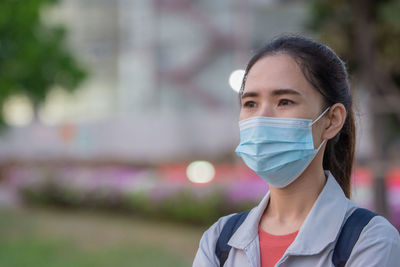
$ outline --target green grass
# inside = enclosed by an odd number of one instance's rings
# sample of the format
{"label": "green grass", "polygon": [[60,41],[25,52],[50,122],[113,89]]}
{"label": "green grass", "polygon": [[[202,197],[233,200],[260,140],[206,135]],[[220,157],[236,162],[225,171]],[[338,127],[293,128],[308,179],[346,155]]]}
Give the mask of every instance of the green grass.
{"label": "green grass", "polygon": [[55,267],[80,266],[84,267],[94,266],[98,267],[107,266],[191,266],[203,229],[196,227],[157,222],[135,217],[125,217],[118,215],[89,213],[81,211],[63,211],[44,209],[21,209],[17,210],[0,210],[0,266],[11,267],[39,266],[44,267],[50,266]]}
{"label": "green grass", "polygon": [[34,266],[40,266],[44,267],[51,266],[63,267],[72,266],[80,266],[84,267],[89,266],[188,266],[188,262],[180,258],[176,255],[172,255],[161,249],[156,247],[139,247],[135,246],[127,247],[119,247],[100,249],[96,251],[88,251],[75,246],[71,242],[59,241],[55,242],[46,240],[30,239],[25,241],[20,240],[4,243],[0,245],[0,266],[11,266],[15,267]]}

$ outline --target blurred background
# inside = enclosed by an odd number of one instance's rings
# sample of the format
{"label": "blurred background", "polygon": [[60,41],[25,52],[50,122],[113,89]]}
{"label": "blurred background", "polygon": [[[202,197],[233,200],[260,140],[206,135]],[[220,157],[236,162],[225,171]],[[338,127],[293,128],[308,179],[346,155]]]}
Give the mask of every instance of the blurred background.
{"label": "blurred background", "polygon": [[352,197],[360,205],[379,212],[400,230],[400,19],[400,0],[377,1],[369,0],[340,1],[334,0],[218,0],[1,0],[0,8],[0,266],[141,266],[191,266],[202,233],[220,216],[248,209],[256,205],[268,189],[267,185],[244,165],[234,152],[240,136],[237,121],[239,110],[238,90],[246,63],[256,49],[278,34],[297,33],[325,42],[345,60],[350,71],[357,121],[357,145]]}

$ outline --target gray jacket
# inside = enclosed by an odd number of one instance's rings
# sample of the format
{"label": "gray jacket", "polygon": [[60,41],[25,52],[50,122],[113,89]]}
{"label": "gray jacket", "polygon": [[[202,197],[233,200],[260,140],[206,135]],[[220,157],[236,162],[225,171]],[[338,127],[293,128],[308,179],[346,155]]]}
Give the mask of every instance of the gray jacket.
{"label": "gray jacket", "polygon": [[[300,267],[321,266],[325,267],[332,266],[332,254],[339,233],[345,221],[357,207],[355,203],[347,198],[331,173],[327,172],[327,182],[300,229],[298,235],[275,266],[283,267],[290,266]],[[400,266],[400,240],[399,233],[383,216],[375,216],[362,231],[358,240],[354,247],[346,266],[362,266],[393,267]],[[269,199],[269,191],[257,207],[252,209],[245,220],[227,243],[232,247],[224,266],[229,267],[237,266],[244,267],[249,266],[256,267],[260,266],[260,251],[258,235],[258,224]],[[221,218],[206,231],[201,238],[199,248],[193,263],[193,267],[204,267],[219,266],[219,262],[215,254],[216,242],[225,223],[232,214]]]}

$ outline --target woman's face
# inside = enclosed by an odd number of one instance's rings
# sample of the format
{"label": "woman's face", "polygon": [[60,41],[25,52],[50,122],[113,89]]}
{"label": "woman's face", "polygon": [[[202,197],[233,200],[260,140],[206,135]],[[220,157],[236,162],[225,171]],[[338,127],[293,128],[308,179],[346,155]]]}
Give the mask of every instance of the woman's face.
{"label": "woman's face", "polygon": [[[322,113],[323,101],[322,95],[308,82],[297,63],[291,56],[284,54],[277,54],[264,57],[260,59],[253,65],[248,74],[244,90],[241,99],[241,107],[239,120],[246,119],[255,116],[295,118],[301,118],[314,120]],[[320,136],[322,129],[313,129],[313,136]],[[323,119],[322,117],[314,126],[320,123]]]}
{"label": "woman's face", "polygon": [[323,105],[323,97],[307,80],[296,62],[291,56],[284,54],[278,54],[264,57],[260,59],[253,65],[248,74],[244,90],[241,99],[241,108],[239,120],[246,119],[255,116],[298,118],[315,119],[322,112],[321,108]]}

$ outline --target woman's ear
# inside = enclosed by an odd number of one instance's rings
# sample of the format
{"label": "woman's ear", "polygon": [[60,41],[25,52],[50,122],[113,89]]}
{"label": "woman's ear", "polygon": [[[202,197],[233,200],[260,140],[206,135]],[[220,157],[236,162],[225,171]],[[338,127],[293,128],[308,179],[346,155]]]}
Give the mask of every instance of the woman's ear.
{"label": "woman's ear", "polygon": [[327,116],[329,120],[329,124],[325,127],[323,135],[323,139],[328,139],[328,140],[333,138],[339,133],[343,126],[346,119],[347,112],[343,104],[339,103],[335,103],[337,104],[332,105],[329,111],[328,112]]}

